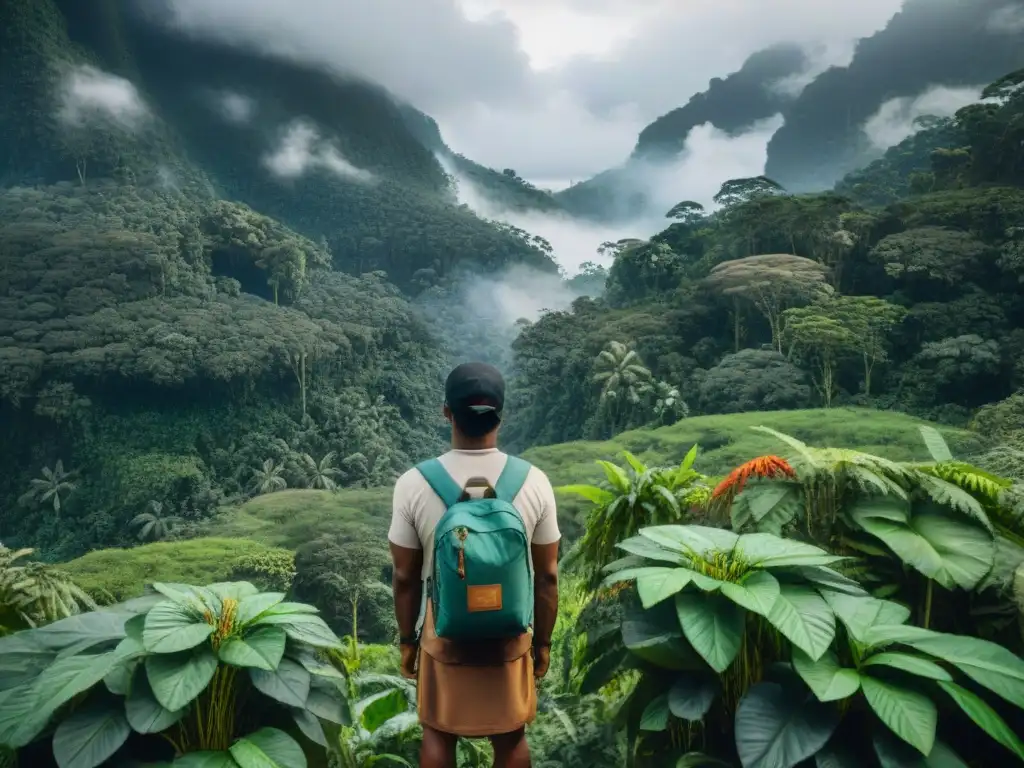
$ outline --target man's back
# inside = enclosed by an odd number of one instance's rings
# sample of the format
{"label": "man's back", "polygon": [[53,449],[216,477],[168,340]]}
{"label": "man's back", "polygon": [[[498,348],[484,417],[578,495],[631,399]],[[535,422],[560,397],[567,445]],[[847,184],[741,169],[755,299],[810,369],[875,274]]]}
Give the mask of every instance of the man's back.
{"label": "man's back", "polygon": [[[402,475],[395,484],[392,520],[388,540],[402,547],[423,550],[423,564],[422,577],[424,581],[429,577],[433,563],[433,538],[435,527],[446,510],[445,504],[436,494],[419,471],[414,468]],[[520,513],[531,545],[552,544],[560,539],[553,489],[546,475],[533,466],[513,504]],[[451,450],[438,458],[444,468],[461,489],[472,478],[483,478],[494,486],[505,466],[508,455],[496,448],[478,450]]]}
{"label": "man's back", "polygon": [[[537,715],[536,679],[546,674],[558,605],[558,531],[553,490],[544,472],[531,466],[523,481],[524,463],[515,462],[503,477],[508,456],[497,449],[497,435],[502,420],[505,384],[499,371],[486,363],[466,363],[456,367],[446,379],[443,413],[452,426],[452,450],[438,458],[440,469],[432,462],[406,472],[396,483],[389,536],[393,565],[393,588],[403,676],[417,679],[417,713],[424,732],[419,761],[422,768],[447,768],[454,764],[457,737],[489,737],[495,750],[495,764],[509,768],[526,768],[530,763],[525,727]],[[522,519],[519,546],[524,532],[529,542],[528,555],[532,564],[533,610],[519,605],[510,589],[509,611],[517,617],[512,626],[520,627],[531,612],[533,621],[526,631],[505,639],[486,659],[468,651],[493,644],[468,644],[436,636],[433,609],[459,604],[460,596],[466,611],[504,610],[489,599],[486,608],[469,608],[469,588],[484,587],[490,596],[497,584],[470,584],[446,594],[444,579],[438,579],[437,607],[428,585],[433,570],[435,530],[450,505],[455,504],[464,489],[472,498],[482,494],[479,479],[494,488],[506,515],[508,498],[524,480],[511,503]],[[471,523],[451,529],[460,543],[457,567],[444,571],[464,576],[474,561],[475,546],[465,545]],[[497,579],[514,558],[488,563]]]}

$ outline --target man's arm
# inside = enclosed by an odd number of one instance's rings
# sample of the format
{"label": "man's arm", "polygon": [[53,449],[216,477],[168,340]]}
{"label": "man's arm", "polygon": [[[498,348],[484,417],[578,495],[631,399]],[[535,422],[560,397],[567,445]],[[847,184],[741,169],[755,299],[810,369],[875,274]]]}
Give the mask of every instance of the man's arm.
{"label": "man's arm", "polygon": [[559,541],[547,544],[533,544],[531,550],[535,574],[534,595],[534,644],[537,648],[550,646],[558,611],[558,559]]}
{"label": "man's arm", "polygon": [[411,642],[415,634],[416,625],[419,615],[423,586],[421,573],[423,558],[423,549],[412,549],[389,542],[393,566],[392,584],[396,615],[401,641],[405,643]]}

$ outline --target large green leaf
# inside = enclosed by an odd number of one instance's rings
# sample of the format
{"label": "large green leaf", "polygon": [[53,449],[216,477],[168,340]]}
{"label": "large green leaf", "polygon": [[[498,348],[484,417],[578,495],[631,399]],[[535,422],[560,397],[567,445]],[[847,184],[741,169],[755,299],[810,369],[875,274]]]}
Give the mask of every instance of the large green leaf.
{"label": "large green leaf", "polygon": [[293,708],[290,711],[297,726],[306,737],[315,743],[322,747],[328,747],[328,742],[321,723],[319,719],[308,710]]}
{"label": "large green leaf", "polygon": [[623,622],[622,629],[623,644],[637,657],[657,666],[674,670],[683,670],[700,668],[703,664],[683,637],[674,604],[663,603],[649,610],[629,613]]}
{"label": "large green leaf", "polygon": [[147,677],[155,697],[164,708],[171,711],[180,710],[192,701],[207,687],[217,670],[218,658],[210,646],[203,646],[193,650],[174,654],[160,654],[147,657],[145,663]]}
{"label": "large green leaf", "polygon": [[928,755],[935,741],[935,732],[937,720],[937,707],[926,695],[865,675],[861,679],[862,690],[869,705],[883,723],[899,737],[915,748],[923,755]]}
{"label": "large green leaf", "polygon": [[748,610],[765,617],[769,615],[780,592],[780,585],[776,578],[767,571],[752,571],[745,575],[738,583],[730,582],[724,582],[720,588],[722,595]]}
{"label": "large green leaf", "polygon": [[208,589],[193,586],[188,584],[155,582],[151,585],[154,590],[181,607],[190,608],[201,615],[206,608],[213,607],[207,604],[211,593]]}
{"label": "large green leaf", "polygon": [[793,667],[820,701],[827,702],[848,698],[858,691],[861,685],[860,674],[854,669],[842,668],[834,651],[830,649],[819,659],[815,661],[798,648],[794,648],[792,656]]}
{"label": "large green leaf", "polygon": [[258,594],[259,590],[253,584],[243,581],[237,582],[221,582],[208,585],[207,589],[223,600],[228,598],[239,601],[252,595]]}
{"label": "large green leaf", "polygon": [[215,627],[196,615],[193,611],[174,602],[167,601],[156,606],[147,614],[143,636],[143,642],[146,650],[151,653],[173,653],[192,649],[204,641],[215,631]]}
{"label": "large green leaf", "polygon": [[679,675],[674,682],[668,694],[668,704],[670,712],[676,717],[692,722],[700,722],[709,710],[720,689],[720,685],[718,679],[707,674],[695,673]]}
{"label": "large green leaf", "polygon": [[123,657],[112,651],[104,654],[89,656],[74,656],[58,660],[51,665],[27,688],[25,695],[5,700],[0,718],[0,744],[5,744],[13,748],[21,748],[35,739],[43,730],[56,710],[79,694],[99,683]]}
{"label": "large green leaf", "polygon": [[745,628],[745,610],[722,596],[695,592],[685,592],[676,595],[675,604],[678,619],[684,635],[694,649],[717,672],[721,673],[731,664],[741,647]]}
{"label": "large green leaf", "polygon": [[573,485],[561,486],[555,489],[559,493],[574,494],[582,497],[598,506],[606,505],[615,499],[616,495],[610,491],[596,486],[579,484]]}
{"label": "large green leaf", "polygon": [[735,719],[735,739],[737,749],[743,768],[791,768],[810,758],[828,742],[839,721],[839,715],[832,707],[823,705],[813,697],[802,696],[776,683],[760,683],[751,687],[738,706]]}
{"label": "large green leaf", "polygon": [[345,675],[331,664],[326,663],[318,658],[314,649],[294,641],[286,642],[285,655],[303,666],[311,675],[332,678],[338,680],[345,680]]}
{"label": "large green leaf", "polygon": [[835,592],[858,597],[867,597],[868,593],[858,582],[846,576],[831,568],[824,566],[793,566],[782,570],[783,573],[792,573],[810,582],[816,586],[826,588]]}
{"label": "large green leaf", "polygon": [[204,751],[187,754],[177,758],[173,764],[173,768],[240,768],[232,757],[230,752],[224,751]]}
{"label": "large green leaf", "polygon": [[140,669],[133,679],[131,689],[125,701],[125,711],[128,722],[134,731],[143,734],[159,733],[180,720],[185,714],[187,709],[183,708],[173,712],[164,708],[156,699],[152,691],[144,670]]}
{"label": "large green leaf", "polygon": [[669,698],[666,693],[657,697],[648,703],[641,717],[640,726],[640,730],[652,732],[661,732],[667,729],[670,712],[669,707]]}
{"label": "large green leaf", "polygon": [[608,587],[618,583],[635,580],[645,576],[666,576],[681,569],[673,567],[643,565],[644,566],[628,567],[619,570],[610,572],[608,576],[602,581],[602,587]]}
{"label": "large green leaf", "polygon": [[113,706],[100,706],[79,710],[59,724],[53,735],[53,753],[59,768],[94,768],[103,764],[115,754],[127,740],[131,730],[123,712]]}
{"label": "large green leaf", "polygon": [[825,566],[848,559],[847,557],[833,555],[815,546],[794,540],[782,538],[768,533],[753,533],[741,535],[735,547],[737,555],[741,554],[750,565],[760,568],[771,568],[804,565],[808,566],[817,565]]}
{"label": "large green leaf", "polygon": [[975,681],[1020,708],[1024,708],[1024,660],[998,644],[978,638],[940,633],[909,626],[901,627],[877,627],[869,636],[869,640],[879,643],[899,642],[952,664]]}
{"label": "large green leaf", "polygon": [[284,732],[273,728],[264,728],[240,739],[231,746],[230,753],[240,768],[307,768],[306,757],[299,744]]}
{"label": "large green leaf", "polygon": [[905,522],[874,516],[854,510],[853,520],[867,532],[881,540],[904,562],[948,589],[960,588],[967,590],[973,589],[991,570],[995,556],[995,543],[993,535],[977,525],[965,521],[937,507],[929,507],[916,512]]}
{"label": "large green leaf", "polygon": [[867,597],[856,597],[829,590],[819,590],[821,594],[835,614],[844,625],[852,638],[864,644],[870,630],[875,626],[904,624],[910,617],[910,610],[898,603]]}
{"label": "large green leaf", "polygon": [[831,644],[835,636],[835,618],[832,610],[818,592],[808,587],[797,585],[783,584],[767,620],[793,643],[813,659],[819,659]]}
{"label": "large green leaf", "polygon": [[1024,762],[1024,742],[986,702],[970,691],[952,682],[940,681],[939,684],[971,719],[991,737],[1017,756],[1020,760]]}
{"label": "large green leaf", "polygon": [[625,471],[620,467],[606,460],[597,460],[596,463],[603,469],[610,484],[621,493],[629,493],[630,489],[630,482],[629,477]]}
{"label": "large green leaf", "polygon": [[893,736],[891,732],[880,729],[873,738],[873,745],[880,764],[880,768],[969,768],[944,742],[936,741],[928,757],[923,756],[911,746]]}
{"label": "large green leaf", "polygon": [[227,639],[219,649],[218,654],[221,661],[235,666],[271,670],[276,669],[281,662],[286,644],[286,633],[282,628],[273,626],[261,626],[249,631],[242,637],[236,635]]}
{"label": "large green leaf", "polygon": [[310,691],[310,673],[299,664],[289,659],[282,659],[278,667],[273,670],[250,668],[249,673],[250,678],[255,688],[265,695],[291,707],[304,708]]}
{"label": "large green leaf", "polygon": [[700,557],[709,552],[731,552],[740,538],[737,534],[724,529],[693,525],[663,525],[644,528],[640,530],[640,535],[660,546],[669,550],[679,550]]}
{"label": "large green leaf", "polygon": [[694,572],[686,568],[665,568],[659,569],[659,573],[650,573],[639,575],[637,579],[637,590],[644,608],[649,608],[678,593],[689,584],[694,576]]}
{"label": "large green leaf", "polygon": [[882,665],[901,670],[919,677],[940,681],[952,681],[952,676],[944,669],[930,660],[914,655],[897,652],[884,652],[870,657],[862,662],[862,667]]}
{"label": "large green leaf", "polygon": [[632,555],[659,562],[665,562],[683,566],[687,561],[686,556],[680,552],[667,549],[641,536],[634,536],[617,543],[616,547]]}
{"label": "large green leaf", "polygon": [[116,695],[125,696],[129,691],[132,677],[136,669],[141,662],[140,658],[135,657],[119,661],[109,673],[104,678],[104,683],[108,690]]}
{"label": "large green leaf", "polygon": [[404,692],[396,687],[379,692],[359,701],[357,705],[357,710],[360,723],[366,730],[372,733],[393,717],[407,711],[409,704]]}
{"label": "large green leaf", "polygon": [[802,510],[802,490],[798,484],[778,481],[756,482],[750,483],[734,500],[731,510],[732,528],[737,531],[751,524],[759,531],[780,536],[782,531]]}
{"label": "large green leaf", "polygon": [[857,757],[850,754],[840,746],[831,743],[815,755],[815,768],[862,768],[862,763]]}
{"label": "large green leaf", "polygon": [[243,627],[251,621],[282,602],[286,596],[282,593],[260,593],[244,597],[239,603],[235,615],[235,626]]}
{"label": "large green leaf", "polygon": [[352,719],[349,704],[341,688],[334,681],[314,676],[311,679],[309,694],[306,701],[305,709],[319,718],[335,724],[348,726],[352,724]]}
{"label": "large green leaf", "polygon": [[340,647],[340,640],[318,615],[299,613],[276,614],[271,610],[260,616],[253,624],[260,626],[279,626],[283,628],[289,638],[315,647],[330,648]]}

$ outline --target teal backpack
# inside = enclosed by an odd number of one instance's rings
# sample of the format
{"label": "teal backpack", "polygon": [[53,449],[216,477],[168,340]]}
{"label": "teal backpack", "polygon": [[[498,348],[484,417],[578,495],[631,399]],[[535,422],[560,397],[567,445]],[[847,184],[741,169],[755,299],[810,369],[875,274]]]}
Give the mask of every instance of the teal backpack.
{"label": "teal backpack", "polygon": [[[506,465],[493,488],[485,480],[471,479],[463,490],[451,477],[436,458],[416,467],[447,508],[436,526],[434,536],[434,561],[430,587],[433,604],[435,632],[438,637],[456,640],[506,639],[526,633],[533,622],[534,592],[528,537],[522,516],[512,503],[527,478],[531,465],[524,460],[508,456]],[[485,487],[484,498],[474,499],[469,496],[468,487]]]}

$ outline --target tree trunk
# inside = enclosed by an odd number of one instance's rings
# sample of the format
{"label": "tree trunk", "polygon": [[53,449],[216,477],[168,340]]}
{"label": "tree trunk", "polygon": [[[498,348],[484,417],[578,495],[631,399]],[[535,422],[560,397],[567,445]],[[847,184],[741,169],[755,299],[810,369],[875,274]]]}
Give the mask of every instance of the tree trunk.
{"label": "tree trunk", "polygon": [[863,353],[864,367],[864,392],[865,396],[870,396],[873,362],[867,353]]}
{"label": "tree trunk", "polygon": [[354,591],[351,601],[352,605],[352,645],[353,657],[358,664],[359,660],[358,637],[358,591]]}

